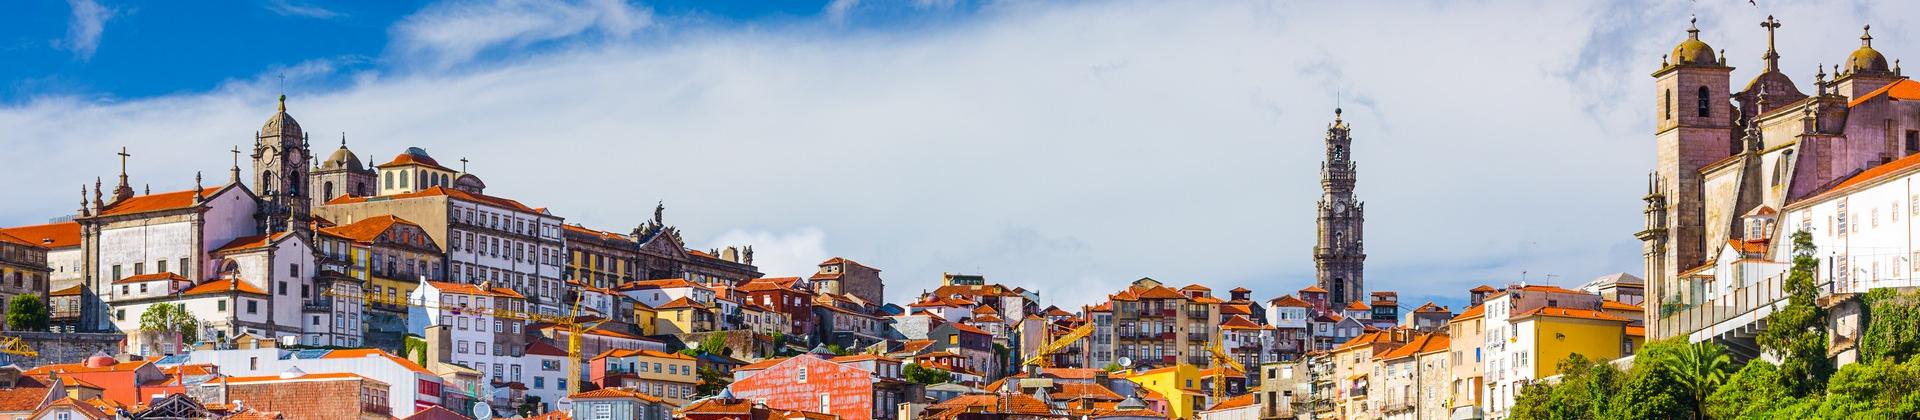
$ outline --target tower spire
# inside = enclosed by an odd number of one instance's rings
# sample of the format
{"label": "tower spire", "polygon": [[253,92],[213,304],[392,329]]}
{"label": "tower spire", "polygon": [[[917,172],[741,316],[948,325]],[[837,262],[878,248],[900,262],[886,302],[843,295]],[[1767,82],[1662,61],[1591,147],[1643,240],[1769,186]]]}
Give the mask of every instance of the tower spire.
{"label": "tower spire", "polygon": [[117,154],[120,158],[121,165],[118,184],[115,190],[114,201],[116,202],[130,198],[134,195],[133,190],[130,185],[127,170],[127,160],[131,156],[124,145],[121,151]]}
{"label": "tower spire", "polygon": [[233,156],[233,161],[230,173],[230,177],[229,184],[236,184],[240,182],[240,170],[238,166],[238,159],[241,152],[236,145],[230,150]]}
{"label": "tower spire", "polygon": [[1779,56],[1775,47],[1775,31],[1782,25],[1770,14],[1765,21],[1760,24],[1767,32],[1767,51],[1763,57],[1766,63],[1765,72],[1773,72],[1778,71],[1778,60]]}

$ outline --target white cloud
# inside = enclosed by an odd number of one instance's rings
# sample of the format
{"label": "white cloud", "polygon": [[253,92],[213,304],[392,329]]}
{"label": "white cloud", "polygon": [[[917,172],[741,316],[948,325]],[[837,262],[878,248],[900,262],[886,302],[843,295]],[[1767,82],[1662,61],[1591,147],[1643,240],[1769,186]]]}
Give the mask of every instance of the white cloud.
{"label": "white cloud", "polygon": [[494,49],[518,47],[575,36],[592,31],[609,39],[618,40],[631,36],[651,23],[651,11],[618,0],[541,1],[522,0],[477,0],[439,3],[408,17],[394,27],[392,32],[395,51],[406,59],[421,61],[438,69],[467,62],[479,55]]}
{"label": "white cloud", "polygon": [[854,8],[858,7],[861,2],[860,0],[832,0],[824,9],[825,16],[828,21],[835,24],[843,24]]}
{"label": "white cloud", "polygon": [[318,6],[296,0],[269,0],[264,7],[270,11],[282,16],[290,16],[320,19],[330,19],[344,15],[338,12]]}
{"label": "white cloud", "polygon": [[750,245],[754,252],[754,262],[759,269],[770,277],[782,277],[791,276],[806,277],[817,271],[818,264],[832,257],[826,248],[826,232],[816,227],[804,227],[785,231],[735,228],[724,232],[714,237],[702,250],[721,249],[732,246]]}
{"label": "white cloud", "polygon": [[58,46],[74,53],[75,57],[83,61],[90,60],[99,45],[106,22],[115,16],[116,10],[101,5],[93,0],[67,0],[72,12],[65,39],[57,43]]}
{"label": "white cloud", "polygon": [[[1336,93],[1344,96],[1360,169],[1359,196],[1367,202],[1368,285],[1420,301],[1433,294],[1458,299],[1473,285],[1556,275],[1565,284],[1616,271],[1636,272],[1643,175],[1652,163],[1650,70],[1684,33],[1686,10],[1610,15],[1612,7],[1577,4],[1349,4],[1138,1],[1084,4],[1001,3],[947,24],[896,31],[837,31],[817,22],[740,28],[688,25],[647,43],[598,33],[630,33],[641,25],[606,23],[612,14],[645,23],[645,11],[612,3],[465,3],[431,8],[395,28],[397,57],[433,66],[467,62],[461,72],[360,73],[338,90],[290,93],[289,110],[314,134],[347,131],[363,160],[382,162],[409,146],[422,146],[446,162],[467,156],[495,193],[549,208],[570,222],[618,231],[644,220],[657,199],[674,205],[668,221],[708,247],[753,242],[768,275],[806,275],[824,257],[843,256],[883,269],[893,301],[931,287],[941,272],[974,272],[1041,291],[1048,303],[1074,308],[1145,275],[1174,284],[1245,285],[1264,298],[1292,292],[1312,282],[1313,213],[1324,132]],[[77,184],[118,171],[114,151],[129,144],[134,181],[161,189],[190,187],[194,170],[224,180],[230,145],[244,142],[273,109],[274,86],[255,81],[208,92],[107,103],[57,96],[0,110],[0,149],[39,158],[11,163],[44,183],[12,185],[5,194],[23,204],[0,207],[0,224],[26,224],[73,211]],[[1920,16],[1872,8],[1859,12],[1805,8],[1782,13],[1781,47],[1789,74],[1805,85],[1816,62],[1836,62],[1857,46],[1859,16]],[[1732,53],[1737,84],[1754,75],[1762,48],[1761,11],[1727,7],[1700,11],[1705,40]],[[603,39],[497,62],[469,60],[484,50],[583,38]],[[1914,56],[1904,22],[1876,22],[1877,47],[1892,57]]]}

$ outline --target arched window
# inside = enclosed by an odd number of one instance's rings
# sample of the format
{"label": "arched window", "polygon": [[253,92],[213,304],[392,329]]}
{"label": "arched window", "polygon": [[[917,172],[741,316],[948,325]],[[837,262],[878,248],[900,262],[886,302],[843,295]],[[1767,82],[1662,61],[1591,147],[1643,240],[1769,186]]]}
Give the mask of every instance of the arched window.
{"label": "arched window", "polygon": [[416,183],[419,187],[424,188],[428,187],[428,173],[425,171],[419,171],[415,174],[418,178],[418,181]]}
{"label": "arched window", "polygon": [[399,180],[399,188],[408,188],[410,176],[403,171],[398,178]]}
{"label": "arched window", "polygon": [[263,171],[261,177],[259,186],[263,195],[271,192],[273,183],[273,175],[271,171]]}
{"label": "arched window", "polygon": [[323,196],[320,198],[323,200],[330,200],[333,196],[333,184],[331,181],[323,182]]}
{"label": "arched window", "polygon": [[356,182],[353,191],[353,195],[358,196],[364,196],[368,195],[365,191],[365,186],[363,182]]}
{"label": "arched window", "polygon": [[1673,118],[1672,113],[1672,90],[1665,90],[1662,95],[1662,103],[1663,119],[1670,120]]}
{"label": "arched window", "polygon": [[394,179],[393,172],[389,171],[389,172],[384,173],[384,187],[389,189],[394,188]]}
{"label": "arched window", "polygon": [[1702,117],[1710,117],[1710,108],[1709,89],[1705,86],[1698,87],[1698,108],[1697,116]]}

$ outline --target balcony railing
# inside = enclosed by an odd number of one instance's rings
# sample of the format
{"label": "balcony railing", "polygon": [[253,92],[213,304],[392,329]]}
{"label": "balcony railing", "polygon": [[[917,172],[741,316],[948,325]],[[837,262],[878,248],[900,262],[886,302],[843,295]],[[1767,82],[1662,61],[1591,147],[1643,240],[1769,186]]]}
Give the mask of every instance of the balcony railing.
{"label": "balcony railing", "polygon": [[1188,311],[1187,314],[1189,318],[1204,320],[1209,318],[1209,312],[1205,311]]}
{"label": "balcony railing", "polygon": [[1164,309],[1160,311],[1159,315],[1165,317],[1172,317],[1177,316],[1178,311],[1175,309]]}
{"label": "balcony railing", "polygon": [[1174,365],[1177,361],[1177,356],[1168,355],[1162,357],[1162,363],[1166,365]]}
{"label": "balcony railing", "polygon": [[386,415],[390,414],[390,408],[386,405],[382,404],[364,403],[361,406],[362,412],[371,414]]}
{"label": "balcony railing", "polygon": [[1401,399],[1385,402],[1382,406],[1383,412],[1392,413],[1402,411],[1411,410],[1415,408],[1414,404],[1409,400]]}
{"label": "balcony railing", "polygon": [[1203,332],[1189,332],[1187,335],[1188,340],[1195,341],[1207,341],[1209,338],[1207,333]]}
{"label": "balcony railing", "polygon": [[1163,332],[1159,334],[1158,338],[1162,340],[1171,340],[1175,338],[1175,333],[1168,331],[1170,332]]}

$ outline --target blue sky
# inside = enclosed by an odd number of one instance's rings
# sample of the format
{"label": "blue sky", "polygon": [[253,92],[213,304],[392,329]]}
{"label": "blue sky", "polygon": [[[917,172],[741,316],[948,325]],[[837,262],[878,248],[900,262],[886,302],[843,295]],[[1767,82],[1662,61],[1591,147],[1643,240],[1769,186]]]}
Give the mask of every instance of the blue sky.
{"label": "blue sky", "polygon": [[0,184],[0,225],[34,224],[71,214],[80,184],[117,175],[119,147],[129,148],[132,182],[158,191],[191,188],[195,174],[223,183],[233,146],[249,142],[284,90],[290,112],[313,134],[315,154],[330,153],[341,135],[364,161],[383,162],[409,147],[422,147],[445,162],[467,157],[494,194],[553,209],[570,223],[624,232],[645,219],[659,200],[695,248],[752,244],[769,275],[806,275],[823,259],[841,255],[885,270],[890,300],[907,300],[948,272],[967,272],[1039,290],[1050,305],[1090,305],[1127,282],[1146,275],[1174,284],[1245,285],[1266,299],[1312,283],[1313,215],[1324,132],[1338,96],[1354,131],[1359,197],[1367,202],[1368,288],[1396,290],[1412,306],[1428,299],[1458,304],[1471,286],[1529,281],[1570,285],[1613,272],[1637,273],[1644,174],[1652,168],[1652,72],[1698,14],[1704,41],[1727,52],[1737,86],[1758,70],[1765,39],[1756,22],[1778,14],[1783,68],[1808,91],[1814,67],[1837,62],[1858,46],[1861,23],[1873,23],[1877,49],[1896,59],[1915,56],[1920,5],[1804,2],[1756,7],[1740,2],[1311,2],[781,1],[459,0],[420,2],[75,2],[8,3],[0,23],[0,150],[37,158],[8,162],[37,182]]}

